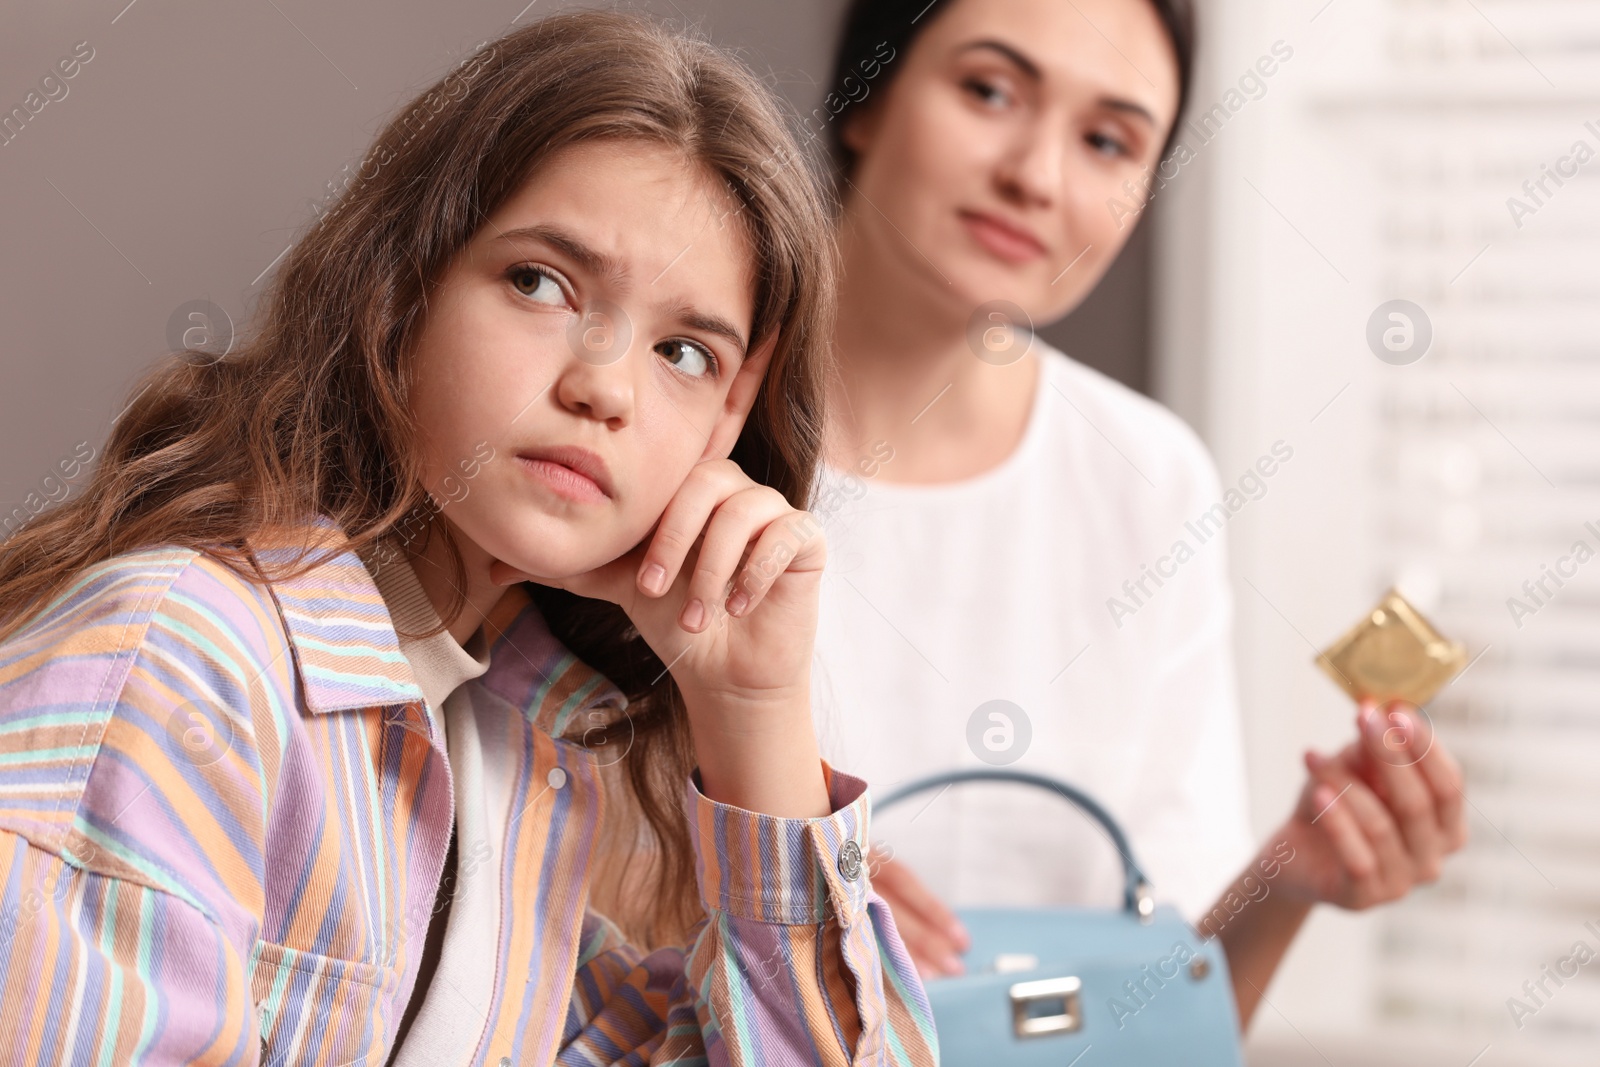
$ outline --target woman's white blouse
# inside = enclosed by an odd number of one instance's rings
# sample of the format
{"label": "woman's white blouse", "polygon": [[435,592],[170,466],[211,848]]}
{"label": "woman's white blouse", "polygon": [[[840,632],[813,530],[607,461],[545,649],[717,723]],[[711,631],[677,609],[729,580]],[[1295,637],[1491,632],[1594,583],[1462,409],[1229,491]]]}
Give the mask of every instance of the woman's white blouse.
{"label": "woman's white blouse", "polygon": [[[1043,367],[1023,441],[1001,465],[968,481],[930,486],[891,483],[894,440],[869,445],[854,470],[825,469],[812,508],[824,521],[829,542],[813,687],[825,758],[871,782],[877,799],[901,782],[936,771],[998,763],[1064,778],[1094,794],[1121,821],[1158,895],[1194,919],[1252,855],[1230,635],[1231,621],[1223,496],[1212,461],[1194,433],[1170,411],[1034,339]],[[874,837],[886,841],[945,898],[958,904],[1111,903],[1118,898],[1119,871],[1111,845],[1060,799],[1011,786],[965,785],[874,817]]]}

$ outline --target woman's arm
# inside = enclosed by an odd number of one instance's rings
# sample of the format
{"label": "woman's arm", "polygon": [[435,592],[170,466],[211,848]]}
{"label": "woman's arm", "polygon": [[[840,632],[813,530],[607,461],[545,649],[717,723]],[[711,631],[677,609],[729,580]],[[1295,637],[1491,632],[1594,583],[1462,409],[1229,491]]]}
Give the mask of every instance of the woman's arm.
{"label": "woman's arm", "polygon": [[[1219,939],[1227,956],[1241,1032],[1246,1030],[1279,964],[1314,905],[1313,901],[1293,898],[1282,893],[1259,896],[1264,881],[1254,873],[1261,860],[1243,873],[1219,896],[1217,904],[1198,925],[1202,933]],[[1220,924],[1211,920],[1219,912],[1226,918]],[[1231,905],[1240,909],[1237,918],[1232,920]]]}
{"label": "woman's arm", "polygon": [[1414,708],[1399,701],[1380,709],[1363,702],[1356,718],[1361,737],[1332,759],[1307,753],[1309,776],[1294,813],[1197,925],[1202,933],[1219,938],[1227,954],[1242,1028],[1247,1027],[1287,949],[1314,905],[1324,902],[1357,911],[1404,897],[1414,886],[1437,880],[1443,858],[1466,843],[1461,770]]}

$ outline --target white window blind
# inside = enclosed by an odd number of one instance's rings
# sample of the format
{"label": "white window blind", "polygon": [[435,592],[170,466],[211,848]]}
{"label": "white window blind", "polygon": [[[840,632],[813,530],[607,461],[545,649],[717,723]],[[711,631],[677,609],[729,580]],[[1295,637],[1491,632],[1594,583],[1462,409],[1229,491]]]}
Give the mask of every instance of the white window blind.
{"label": "white window blind", "polygon": [[[1316,675],[1308,660],[1394,582],[1478,659],[1430,708],[1440,735],[1466,767],[1472,841],[1436,886],[1366,918],[1319,917],[1263,1011],[1262,1025],[1315,1062],[1365,1034],[1366,1062],[1412,1062],[1395,1049],[1460,1048],[1483,1064],[1600,1063],[1600,4],[1587,0],[1339,0],[1289,4],[1223,2],[1207,9],[1210,100],[1276,38],[1296,49],[1265,95],[1228,122],[1167,206],[1160,348],[1167,399],[1201,425],[1226,476],[1277,435],[1308,457],[1298,476],[1233,531],[1243,693],[1260,829],[1280,819],[1299,783],[1298,746],[1341,744],[1349,735],[1348,704]],[[1367,318],[1381,303],[1414,300],[1432,322],[1432,348],[1406,367],[1381,362],[1366,345]],[[1572,954],[1581,942],[1596,955],[1585,965]]]}

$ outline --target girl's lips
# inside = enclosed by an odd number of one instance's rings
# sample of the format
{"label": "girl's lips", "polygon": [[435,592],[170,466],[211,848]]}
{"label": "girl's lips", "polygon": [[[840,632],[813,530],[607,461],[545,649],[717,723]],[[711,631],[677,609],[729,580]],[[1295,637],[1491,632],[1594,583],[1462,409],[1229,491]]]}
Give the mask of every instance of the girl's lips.
{"label": "girl's lips", "polygon": [[580,503],[599,503],[610,499],[596,481],[572,468],[550,460],[518,455],[515,460],[535,480],[561,497]]}
{"label": "girl's lips", "polygon": [[1036,237],[993,216],[973,211],[960,211],[960,216],[969,231],[980,244],[994,255],[1010,263],[1024,263],[1044,256],[1048,250]]}

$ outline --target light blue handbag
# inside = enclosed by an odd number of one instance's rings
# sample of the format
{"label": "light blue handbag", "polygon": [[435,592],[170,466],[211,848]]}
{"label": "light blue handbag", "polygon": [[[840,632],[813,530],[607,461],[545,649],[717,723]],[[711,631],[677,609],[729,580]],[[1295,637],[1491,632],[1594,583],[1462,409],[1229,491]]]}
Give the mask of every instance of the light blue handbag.
{"label": "light blue handbag", "polygon": [[879,812],[917,794],[960,782],[993,781],[1025,784],[1050,790],[1076,805],[1100,825],[1122,858],[1125,877],[1124,906],[1118,910],[1077,907],[956,909],[972,938],[963,975],[927,981],[944,1067],[1071,1067],[1081,1060],[1083,1067],[1241,1067],[1237,1019],[1225,956],[1217,943],[1201,939],[1170,905],[1156,905],[1119,825],[1096,801],[1076,788],[1044,776],[1004,769],[975,769],[938,774],[893,790],[874,805]]}

